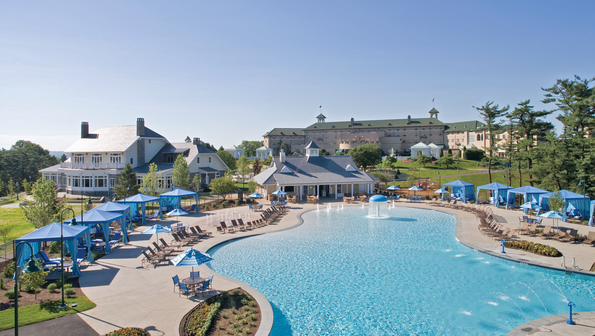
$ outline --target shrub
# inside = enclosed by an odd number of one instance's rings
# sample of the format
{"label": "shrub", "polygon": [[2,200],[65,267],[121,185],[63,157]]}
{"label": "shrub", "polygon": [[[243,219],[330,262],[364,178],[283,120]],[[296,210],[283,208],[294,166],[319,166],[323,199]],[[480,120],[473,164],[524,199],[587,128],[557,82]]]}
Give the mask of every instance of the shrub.
{"label": "shrub", "polygon": [[71,288],[65,288],[64,290],[64,294],[69,297],[75,295],[75,293],[73,289]]}
{"label": "shrub", "polygon": [[54,254],[60,253],[60,245],[61,245],[59,241],[52,241],[49,248],[49,253]]}
{"label": "shrub", "polygon": [[10,300],[14,300],[15,296],[14,288],[10,290],[6,291],[3,295],[9,299]]}
{"label": "shrub", "polygon": [[205,204],[203,207],[204,210],[209,210],[210,206],[209,208],[209,204]]}
{"label": "shrub", "polygon": [[555,248],[551,246],[527,241],[505,241],[505,247],[524,250],[532,252],[536,254],[553,257],[561,256],[561,253]]}
{"label": "shrub", "polygon": [[25,287],[25,291],[29,292],[33,291],[37,292],[37,291],[45,282],[45,278],[49,273],[49,271],[38,271],[40,272],[29,273],[25,273],[21,278],[22,283]]}
{"label": "shrub", "polygon": [[2,277],[0,277],[0,289],[4,289],[4,278]]}
{"label": "shrub", "polygon": [[430,196],[426,195],[425,198],[425,200],[430,200]]}
{"label": "shrub", "polygon": [[117,330],[116,330],[105,335],[106,336],[149,336],[150,334],[146,331],[142,329],[133,327],[127,327],[129,328],[124,328]]}
{"label": "shrub", "polygon": [[223,201],[221,204],[222,207],[224,208],[228,206],[228,202],[227,201]]}
{"label": "shrub", "polygon": [[56,283],[52,283],[47,286],[48,291],[53,293],[54,292],[56,291],[58,287]]}
{"label": "shrub", "polygon": [[235,203],[236,206],[239,206],[241,204],[240,200],[236,200]]}
{"label": "shrub", "polygon": [[15,263],[13,262],[9,264],[2,270],[2,276],[6,278],[15,276],[14,275],[15,269]]}

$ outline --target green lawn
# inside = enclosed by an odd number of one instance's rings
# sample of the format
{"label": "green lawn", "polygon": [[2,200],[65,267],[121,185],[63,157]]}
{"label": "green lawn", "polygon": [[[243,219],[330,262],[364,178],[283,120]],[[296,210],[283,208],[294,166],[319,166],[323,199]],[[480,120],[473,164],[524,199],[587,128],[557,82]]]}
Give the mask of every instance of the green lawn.
{"label": "green lawn", "polygon": [[444,170],[446,169],[434,170],[435,169],[429,170],[422,169],[420,172],[414,172],[408,169],[400,169],[401,173],[412,174],[416,177],[427,178],[439,178],[438,171],[443,178],[446,176],[453,175],[465,174],[470,173],[479,172],[479,170],[464,170],[462,169],[457,171],[456,169]]}
{"label": "green lawn", "polygon": [[11,227],[11,235],[16,238],[20,237],[28,233],[33,231],[35,229],[33,225],[27,221],[21,208],[0,208],[0,226],[4,227],[5,226]]}
{"label": "green lawn", "polygon": [[[19,326],[21,326],[53,319],[63,316],[77,313],[94,308],[96,304],[92,302],[85,296],[81,296],[74,298],[68,298],[64,300],[69,304],[77,303],[77,307],[70,307],[63,310],[57,309],[61,301],[52,301],[23,307],[19,307]],[[0,330],[4,330],[14,328],[14,308],[10,308],[2,311],[0,311]]]}

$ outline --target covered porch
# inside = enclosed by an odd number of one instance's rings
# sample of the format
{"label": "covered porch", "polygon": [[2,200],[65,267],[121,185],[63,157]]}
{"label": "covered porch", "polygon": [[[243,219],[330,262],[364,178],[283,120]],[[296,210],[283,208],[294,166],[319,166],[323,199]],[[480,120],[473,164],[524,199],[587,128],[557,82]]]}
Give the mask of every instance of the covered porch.
{"label": "covered porch", "polygon": [[372,194],[374,189],[374,183],[350,184],[337,184],[313,184],[291,185],[267,185],[258,187],[257,191],[262,194],[268,199],[268,196],[277,190],[282,190],[287,193],[287,198],[296,196],[299,201],[305,200],[307,196],[318,196],[322,198],[339,199],[343,197],[349,197]]}

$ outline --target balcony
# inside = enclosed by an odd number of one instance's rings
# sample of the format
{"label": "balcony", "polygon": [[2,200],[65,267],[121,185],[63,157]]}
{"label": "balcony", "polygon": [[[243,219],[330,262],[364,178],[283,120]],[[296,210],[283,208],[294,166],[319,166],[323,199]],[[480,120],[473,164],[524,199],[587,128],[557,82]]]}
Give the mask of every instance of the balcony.
{"label": "balcony", "polygon": [[95,170],[102,169],[123,169],[125,165],[124,163],[81,163],[65,162],[60,163],[60,168],[73,169]]}

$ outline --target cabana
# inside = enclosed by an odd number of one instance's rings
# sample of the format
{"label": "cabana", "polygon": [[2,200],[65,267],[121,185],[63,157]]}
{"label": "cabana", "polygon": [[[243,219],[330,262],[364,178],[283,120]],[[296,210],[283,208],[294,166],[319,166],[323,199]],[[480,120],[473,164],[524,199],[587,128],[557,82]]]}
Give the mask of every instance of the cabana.
{"label": "cabana", "polygon": [[[21,244],[16,251],[17,266],[24,267],[30,255],[38,253],[41,247],[39,243],[50,241],[61,241],[61,223],[54,222],[36,230],[15,240],[15,244],[24,241],[31,243],[33,250],[32,252],[27,244]],[[75,277],[80,276],[80,267],[76,261],[77,245],[77,241],[79,237],[84,237],[89,247],[90,241],[89,228],[85,226],[73,225],[69,225],[63,224],[63,238],[67,249],[70,253],[73,261],[72,266],[72,272]],[[92,253],[88,250],[87,257],[89,262],[93,261]]]}
{"label": "cabana", "polygon": [[142,220],[142,224],[145,225],[146,223],[146,203],[156,202],[161,199],[158,197],[141,194],[137,194],[122,200],[119,200],[118,203],[131,204],[135,205],[130,208],[137,211],[139,204],[141,208]]}
{"label": "cabana", "polygon": [[510,204],[515,204],[514,195],[511,202],[510,198],[511,194],[520,194],[524,195],[524,203],[531,202],[537,204],[538,202],[539,195],[543,194],[548,193],[547,191],[537,188],[530,186],[526,186],[518,188],[507,190],[507,196],[506,209],[508,209]]}
{"label": "cabana", "polygon": [[[459,198],[464,202],[468,200],[475,200],[474,189],[475,189],[473,184],[459,180],[443,184],[442,189],[446,187],[452,187],[452,194]],[[444,198],[444,194],[442,194],[442,201]]]}
{"label": "cabana", "polygon": [[[163,219],[163,212],[181,208],[181,197],[189,197],[194,196],[196,204],[196,212],[199,212],[198,207],[198,194],[195,192],[177,188],[177,189],[171,191],[160,195],[160,201],[159,199],[160,209],[160,218]],[[166,210],[163,208],[169,208]]]}
{"label": "cabana", "polygon": [[[583,195],[566,190],[561,190],[557,192],[559,192],[561,197],[565,202],[564,208],[560,210],[563,213],[570,212],[572,213],[575,209],[579,212],[582,217],[586,218],[586,217],[590,210],[591,200],[590,198]],[[547,192],[549,193],[539,194],[539,205],[544,209],[549,209],[549,197],[555,192]],[[556,212],[560,209],[555,209]]]}
{"label": "cabana", "polygon": [[98,210],[117,213],[125,215],[124,221],[127,224],[121,225],[123,236],[122,240],[125,245],[128,241],[128,230],[133,230],[132,223],[132,218],[134,217],[131,210],[131,205],[128,205],[121,203],[108,202],[94,208],[94,210]]}
{"label": "cabana", "polygon": [[[102,229],[104,237],[105,245],[105,252],[110,254],[111,248],[109,242],[110,241],[109,236],[109,223],[116,221],[120,221],[120,226],[122,226],[122,222],[124,219],[124,215],[112,212],[109,212],[100,210],[92,209],[81,216],[75,217],[77,223],[87,226],[96,225],[100,225]],[[126,230],[122,230],[123,235],[127,240],[127,235]],[[69,223],[73,220],[69,220],[64,223]]]}
{"label": "cabana", "polygon": [[590,204],[590,215],[588,224],[589,226],[593,226],[593,219],[595,208],[595,201],[591,201]]}
{"label": "cabana", "polygon": [[492,196],[494,199],[494,203],[497,208],[500,204],[500,197],[504,200],[504,196],[507,196],[506,191],[513,188],[509,186],[495,182],[493,183],[492,183],[477,187],[476,195],[476,199],[479,200],[479,194],[480,190],[488,190],[492,191]]}

